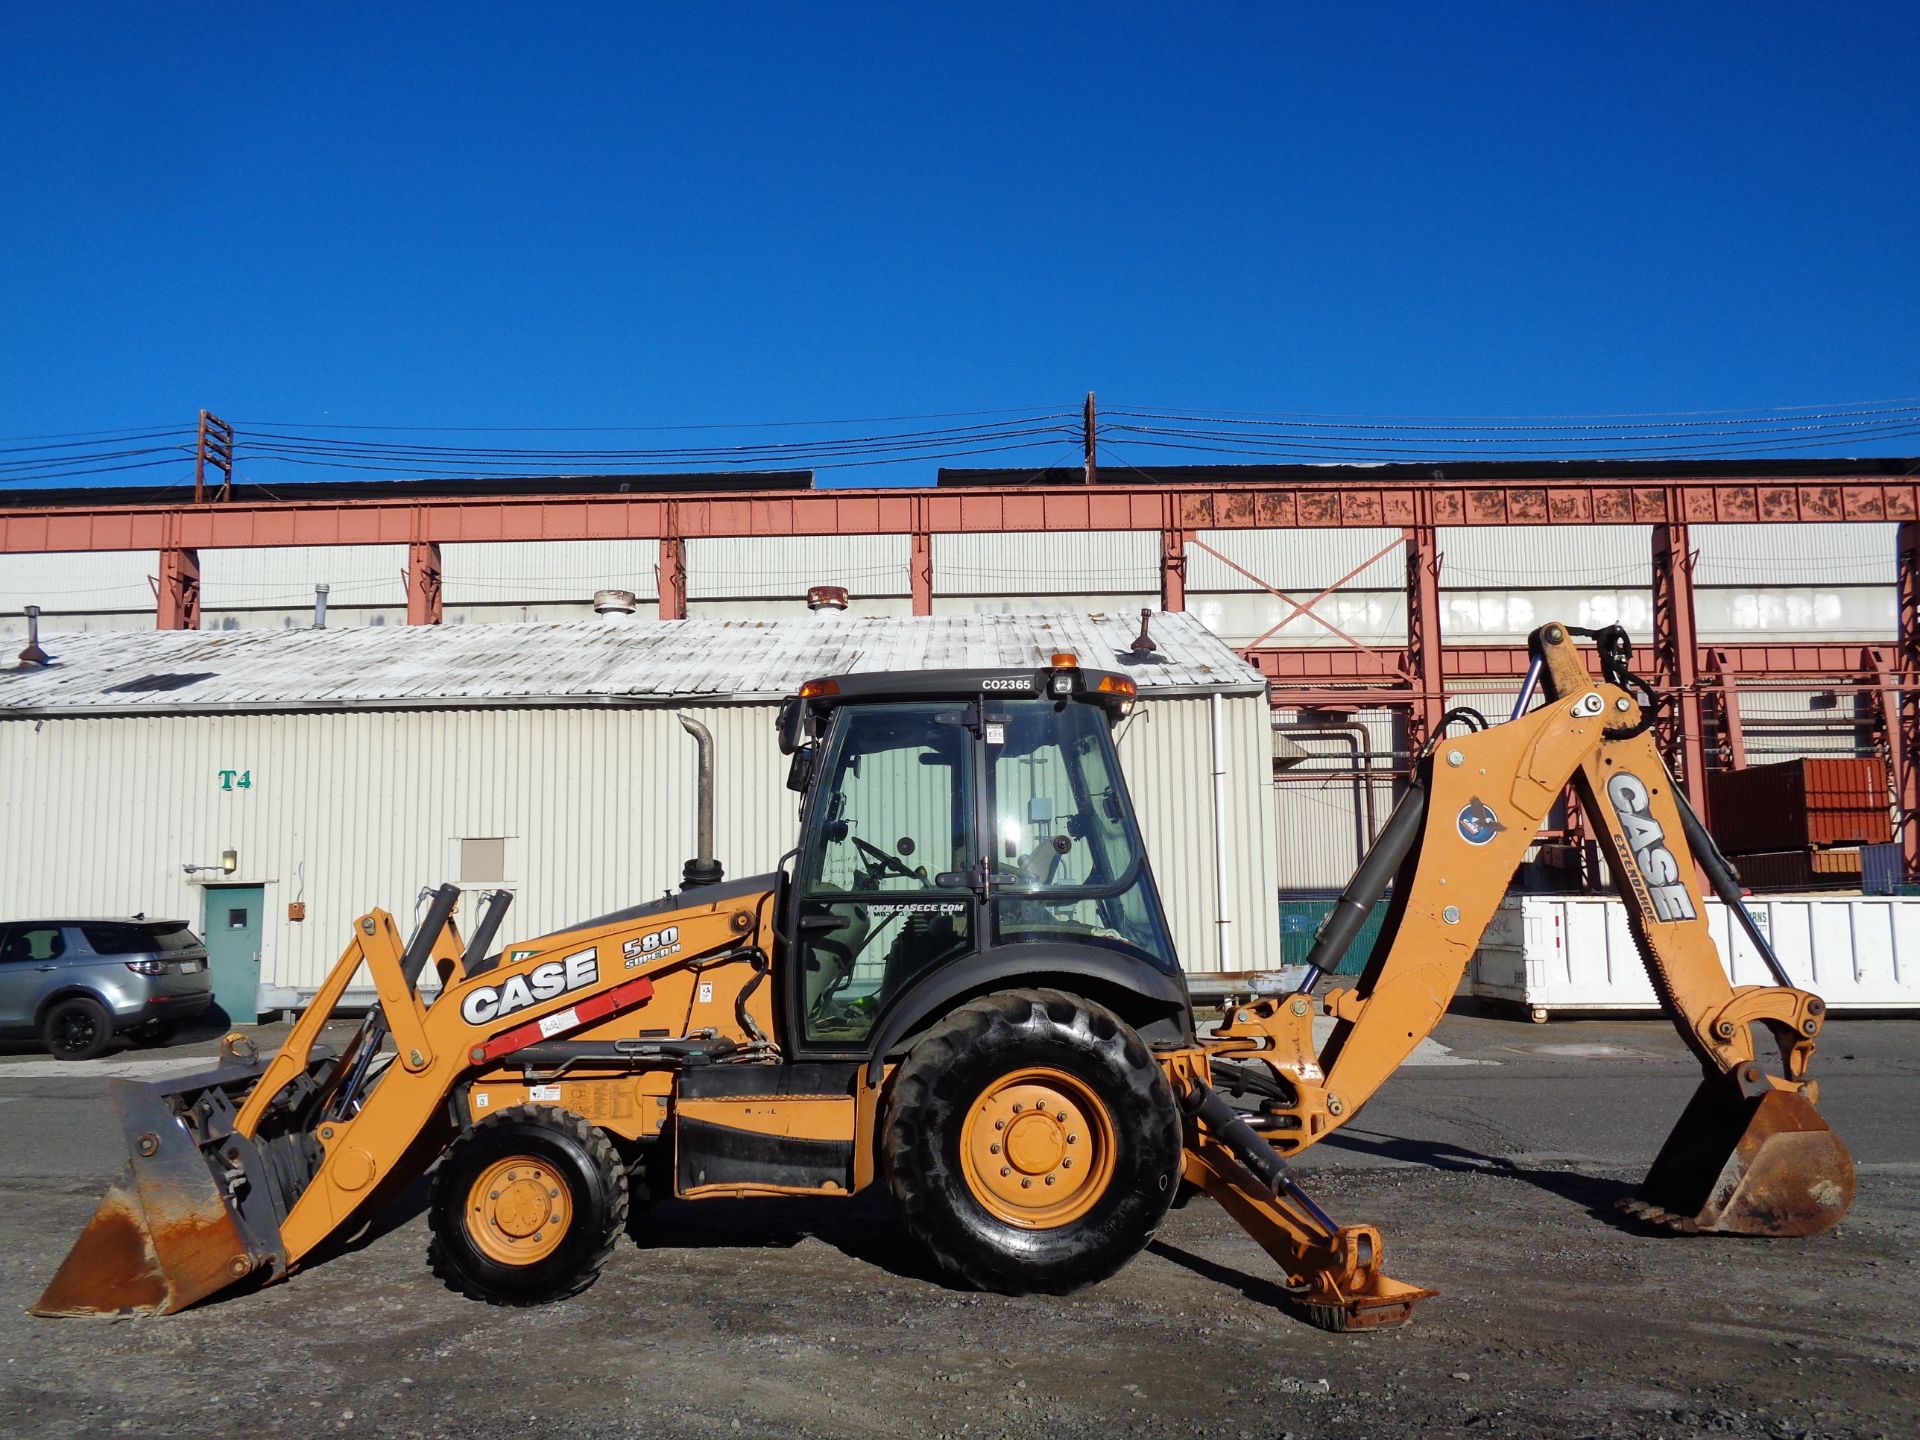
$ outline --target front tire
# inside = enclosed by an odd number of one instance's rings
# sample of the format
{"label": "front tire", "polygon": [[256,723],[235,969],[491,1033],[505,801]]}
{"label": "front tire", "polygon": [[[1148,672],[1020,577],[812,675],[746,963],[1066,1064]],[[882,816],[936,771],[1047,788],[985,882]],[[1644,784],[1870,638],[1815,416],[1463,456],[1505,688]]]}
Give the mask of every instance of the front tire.
{"label": "front tire", "polygon": [[1180,1118],[1164,1074],[1135,1032],[1104,1006],[1057,991],[1023,990],[990,994],[959,1008],[918,1041],[894,1079],[881,1154],[888,1184],[910,1230],[944,1271],[972,1287],[1004,1293],[1066,1292],[1109,1277],[1149,1241],[1169,1208],[1178,1180],[1182,1146]]}
{"label": "front tire", "polygon": [[44,1015],[41,1032],[43,1041],[54,1058],[66,1061],[83,1061],[98,1057],[110,1046],[114,1032],[111,1016],[102,1005],[88,997],[76,996],[58,1002]]}
{"label": "front tire", "polygon": [[522,1105],[488,1118],[450,1146],[434,1176],[429,1205],[431,1269],[451,1288],[488,1303],[522,1306],[549,1303],[585,1290],[598,1275],[627,1219],[627,1171],[609,1137],[580,1116],[553,1106]]}

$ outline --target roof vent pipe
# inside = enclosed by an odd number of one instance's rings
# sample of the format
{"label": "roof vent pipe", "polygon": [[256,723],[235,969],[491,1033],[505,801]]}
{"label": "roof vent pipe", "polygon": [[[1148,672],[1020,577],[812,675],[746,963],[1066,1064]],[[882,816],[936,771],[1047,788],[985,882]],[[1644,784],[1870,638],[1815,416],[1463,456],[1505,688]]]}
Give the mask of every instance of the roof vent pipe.
{"label": "roof vent pipe", "polygon": [[845,587],[829,585],[819,585],[808,588],[806,599],[809,610],[818,613],[826,612],[837,613],[846,611],[849,604],[849,593]]}
{"label": "roof vent pipe", "polygon": [[39,618],[41,611],[37,605],[26,605],[25,612],[28,629],[28,638],[26,647],[19,653],[20,665],[33,665],[45,667],[49,663],[50,658],[39,643]]}
{"label": "roof vent pipe", "polygon": [[677,717],[681,725],[696,741],[699,753],[697,797],[697,853],[683,865],[683,889],[718,883],[723,877],[723,868],[714,855],[714,743],[710,730],[702,723],[683,714]]}
{"label": "roof vent pipe", "polygon": [[1145,657],[1154,655],[1159,648],[1150,633],[1149,627],[1152,610],[1143,607],[1140,611],[1140,632],[1130,644],[1130,652],[1136,656]]}
{"label": "roof vent pipe", "polygon": [[330,587],[327,583],[316,583],[315,588],[313,619],[313,629],[326,629],[327,606]]}
{"label": "roof vent pipe", "polygon": [[614,624],[627,622],[634,617],[637,607],[637,597],[634,592],[620,589],[603,589],[595,592],[593,600],[594,611],[604,623]]}

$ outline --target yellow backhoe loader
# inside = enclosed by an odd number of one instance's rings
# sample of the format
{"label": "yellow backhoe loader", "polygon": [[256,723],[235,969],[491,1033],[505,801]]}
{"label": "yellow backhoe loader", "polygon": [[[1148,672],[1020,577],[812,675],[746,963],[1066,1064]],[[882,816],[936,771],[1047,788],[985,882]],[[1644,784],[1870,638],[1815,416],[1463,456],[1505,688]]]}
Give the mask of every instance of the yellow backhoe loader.
{"label": "yellow backhoe loader", "polygon": [[[507,897],[495,895],[464,942],[445,886],[408,944],[383,910],[364,914],[320,993],[270,1059],[230,1036],[219,1069],[158,1086],[114,1082],[130,1160],[34,1309],[40,1315],[171,1313],[216,1293],[277,1281],[324,1257],[432,1168],[429,1263],[451,1287],[495,1304],[547,1303],[591,1284],[634,1207],[651,1197],[847,1196],[884,1181],[913,1235],[957,1282],[1005,1292],[1064,1291],[1109,1276],[1151,1238],[1183,1181],[1220,1201],[1280,1266],[1301,1317],[1335,1331],[1399,1324],[1430,1291],[1388,1278],[1375,1229],[1335,1223],[1295,1182],[1285,1159],[1348,1123],[1442,1015],[1530,840],[1570,781],[1595,822],[1658,995],[1705,1075],[1632,1206],[1642,1221],[1686,1232],[1808,1236],[1837,1222],[1852,1200],[1852,1162],[1817,1113],[1809,1071],[1823,1003],[1787,980],[1648,735],[1654,703],[1618,630],[1599,634],[1596,679],[1564,626],[1532,635],[1533,668],[1509,722],[1443,735],[1420,756],[1411,785],[1318,938],[1308,982],[1297,993],[1232,1006],[1211,1034],[1197,1025],[1116,757],[1112,728],[1137,702],[1134,681],[1058,654],[1035,668],[836,676],[808,682],[780,711],[780,737],[802,805],[801,841],[777,873],[727,881],[712,856],[712,741],[700,730],[700,851],[668,898],[493,949]],[[1709,934],[1696,862],[1774,969],[1778,985],[1733,988]],[[1388,884],[1389,915],[1357,985],[1315,995]],[[336,1054],[318,1043],[350,981],[365,966],[379,1000]],[[1316,1007],[1338,1021],[1326,1045],[1312,1040]],[[430,966],[440,983],[429,1003],[418,982]]]}

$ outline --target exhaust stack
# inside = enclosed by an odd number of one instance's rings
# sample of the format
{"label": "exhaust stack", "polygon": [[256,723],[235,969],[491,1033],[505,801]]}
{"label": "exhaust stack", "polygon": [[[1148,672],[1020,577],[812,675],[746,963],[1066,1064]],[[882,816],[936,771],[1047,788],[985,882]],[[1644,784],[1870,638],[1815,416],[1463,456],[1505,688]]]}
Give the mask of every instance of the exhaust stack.
{"label": "exhaust stack", "polygon": [[314,605],[312,629],[326,629],[327,608],[330,586],[325,583],[316,583],[314,590]]}
{"label": "exhaust stack", "polygon": [[19,654],[19,661],[22,666],[47,666],[51,658],[39,644],[39,628],[40,606],[29,605],[24,608],[28,631],[27,645]]}
{"label": "exhaust stack", "polygon": [[714,855],[714,741],[709,729],[702,723],[683,714],[678,717],[681,725],[696,741],[699,750],[697,800],[697,852],[683,867],[683,890],[721,882],[724,869]]}

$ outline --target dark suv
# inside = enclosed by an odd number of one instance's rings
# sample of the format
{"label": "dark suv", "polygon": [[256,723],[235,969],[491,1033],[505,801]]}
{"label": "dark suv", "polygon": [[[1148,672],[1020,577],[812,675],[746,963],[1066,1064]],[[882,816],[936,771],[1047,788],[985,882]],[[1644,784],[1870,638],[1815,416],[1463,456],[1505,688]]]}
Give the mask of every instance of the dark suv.
{"label": "dark suv", "polygon": [[185,922],[134,919],[0,921],[0,1038],[24,1038],[38,1035],[54,1057],[79,1061],[100,1055],[123,1032],[140,1043],[163,1044],[182,1023],[206,1011],[213,1001],[206,948]]}

